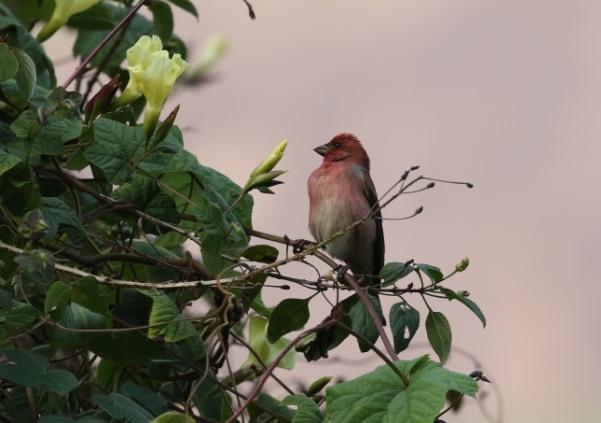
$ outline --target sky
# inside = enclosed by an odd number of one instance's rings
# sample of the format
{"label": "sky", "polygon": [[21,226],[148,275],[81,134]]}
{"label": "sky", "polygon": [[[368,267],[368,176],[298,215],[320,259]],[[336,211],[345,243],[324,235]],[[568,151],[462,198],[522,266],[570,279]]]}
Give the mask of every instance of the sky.
{"label": "sky", "polygon": [[[601,173],[599,169],[601,121],[601,2],[590,0],[514,0],[292,1],[253,1],[258,19],[251,21],[242,1],[195,0],[201,17],[197,20],[178,12],[176,30],[193,48],[192,63],[209,35],[217,32],[230,40],[230,52],[215,70],[213,82],[198,89],[179,90],[167,107],[182,104],[177,123],[185,129],[185,143],[202,164],[216,168],[242,185],[250,172],[282,138],[289,139],[288,149],[279,167],[288,170],[274,196],[255,194],[254,228],[297,238],[308,238],[306,179],[321,159],[311,150],[341,132],[354,132],[362,141],[372,160],[372,179],[382,193],[411,165],[419,165],[422,175],[473,182],[473,190],[443,184],[430,191],[401,198],[384,210],[384,216],[401,218],[423,204],[424,213],[411,221],[385,221],[386,262],[413,259],[450,271],[463,256],[471,260],[468,270],[447,282],[452,289],[467,289],[488,317],[486,329],[462,304],[444,302],[432,304],[451,320],[454,346],[476,357],[502,394],[505,422],[597,422],[601,417],[598,402],[601,373],[598,300],[601,292],[597,269],[601,254]],[[279,369],[279,376],[293,381],[301,373],[307,381],[332,372],[350,378],[375,368],[380,362],[360,359],[355,343],[346,342],[326,364],[300,362],[295,374]],[[484,420],[474,400],[459,415],[446,418],[448,422],[478,423]],[[455,352],[448,368],[467,373],[474,370],[474,363]],[[485,386],[484,406],[494,415],[497,404],[493,389]],[[418,345],[401,354],[402,360],[433,351]],[[316,323],[328,312],[325,301],[313,301]],[[59,39],[49,42],[51,57],[64,57]],[[267,304],[274,305],[285,295],[278,291],[265,296]],[[425,340],[423,324],[416,337],[417,345]],[[423,312],[419,298],[407,298]],[[290,272],[302,275],[305,269],[292,266]],[[302,291],[293,291],[286,296],[308,295]]]}

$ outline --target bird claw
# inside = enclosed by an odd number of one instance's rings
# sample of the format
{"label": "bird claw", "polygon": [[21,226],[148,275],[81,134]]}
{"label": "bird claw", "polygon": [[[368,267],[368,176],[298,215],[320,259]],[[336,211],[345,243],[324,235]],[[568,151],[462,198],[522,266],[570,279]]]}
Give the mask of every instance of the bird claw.
{"label": "bird claw", "polygon": [[334,270],[335,271],[337,276],[337,280],[342,281],[344,278],[345,274],[350,268],[350,266],[346,264],[345,265],[341,265],[337,266]]}
{"label": "bird claw", "polygon": [[314,245],[316,244],[312,242],[307,240],[302,239],[294,240],[290,240],[288,237],[287,240],[290,246],[292,246],[292,250],[294,254],[297,254],[303,251],[309,247]]}

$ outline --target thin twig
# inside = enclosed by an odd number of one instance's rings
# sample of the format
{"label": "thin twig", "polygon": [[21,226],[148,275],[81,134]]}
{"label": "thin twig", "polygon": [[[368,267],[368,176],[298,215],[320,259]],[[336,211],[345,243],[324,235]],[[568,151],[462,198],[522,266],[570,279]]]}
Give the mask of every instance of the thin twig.
{"label": "thin twig", "polygon": [[403,373],[390,359],[371,342],[364,336],[346,325],[340,322],[339,321],[338,326],[339,326],[350,333],[350,334],[364,342],[397,374],[402,381],[406,389],[410,383],[408,376]]}
{"label": "thin twig", "polygon": [[84,70],[86,67],[93,59],[116,34],[134,17],[137,12],[148,0],[140,0],[112,30],[108,33],[85,59],[80,64],[75,70],[67,79],[63,84],[62,87],[66,89]]}
{"label": "thin twig", "polygon": [[255,386],[244,403],[225,423],[230,423],[235,421],[253,401],[259,393],[266,382],[270,375],[289,351],[304,338],[316,332],[330,327],[337,324],[340,319],[340,316],[335,316],[314,327],[304,331],[295,337],[278,355],[263,373]]}
{"label": "thin twig", "polygon": [[[264,370],[267,369],[267,366],[262,359],[258,353],[242,338],[236,335],[234,331],[230,329],[230,335],[239,342],[246,347],[249,351],[263,368]],[[292,396],[296,393],[290,388],[280,379],[272,371],[271,377],[285,390]]]}

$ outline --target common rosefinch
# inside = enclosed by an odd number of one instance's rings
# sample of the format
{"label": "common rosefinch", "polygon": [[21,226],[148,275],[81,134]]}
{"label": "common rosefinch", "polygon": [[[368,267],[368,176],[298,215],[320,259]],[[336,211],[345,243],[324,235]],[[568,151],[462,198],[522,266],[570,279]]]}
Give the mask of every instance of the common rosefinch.
{"label": "common rosefinch", "polygon": [[[356,137],[351,134],[343,133],[336,136],[328,143],[313,149],[324,158],[323,163],[309,176],[308,187],[310,202],[309,229],[316,240],[320,242],[327,239],[338,231],[365,217],[378,202],[376,190],[370,175],[370,162],[367,154]],[[325,248],[333,256],[345,262],[357,278],[367,284],[374,284],[379,282],[378,274],[384,263],[384,238],[380,211],[378,210],[373,217],[327,244]]]}

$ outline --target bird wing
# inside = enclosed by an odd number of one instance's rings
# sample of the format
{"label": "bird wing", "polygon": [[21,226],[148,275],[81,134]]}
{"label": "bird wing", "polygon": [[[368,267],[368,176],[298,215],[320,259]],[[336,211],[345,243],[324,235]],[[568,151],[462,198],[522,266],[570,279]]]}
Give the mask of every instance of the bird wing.
{"label": "bird wing", "polygon": [[384,264],[385,247],[382,221],[378,201],[378,197],[375,186],[368,172],[364,170],[364,178],[365,182],[364,187],[364,194],[370,207],[377,205],[378,209],[376,213],[374,213],[374,219],[376,227],[376,239],[374,243],[373,254],[373,267],[372,272],[377,275],[383,266]]}

